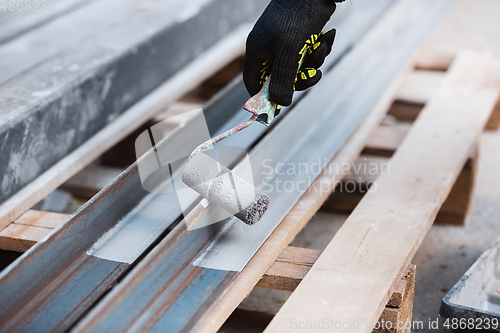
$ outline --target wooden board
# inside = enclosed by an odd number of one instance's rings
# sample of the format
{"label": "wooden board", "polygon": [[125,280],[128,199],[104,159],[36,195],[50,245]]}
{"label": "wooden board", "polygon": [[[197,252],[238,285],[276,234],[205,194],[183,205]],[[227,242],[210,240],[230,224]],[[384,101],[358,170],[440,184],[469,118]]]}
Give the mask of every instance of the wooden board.
{"label": "wooden board", "polygon": [[363,151],[363,154],[367,155],[384,156],[388,157],[392,156],[408,132],[411,126],[411,123],[403,122],[399,122],[394,125],[381,125],[375,128],[371,134]]}
{"label": "wooden board", "polygon": [[[395,291],[380,318],[378,323],[384,323],[385,327],[397,327],[397,322],[406,323],[412,319],[412,311],[414,291],[415,275],[415,265],[410,265],[405,274],[401,279]],[[261,333],[273,318],[273,315],[260,312],[236,309],[217,332],[220,333]],[[374,333],[388,332],[403,333],[410,332],[404,329],[384,330],[373,330]],[[308,260],[309,256],[307,249],[302,249],[304,256],[298,260]],[[284,251],[291,250],[286,256],[288,256],[292,253],[298,253],[296,248],[289,247]],[[275,262],[271,268],[275,266]]]}
{"label": "wooden board", "polygon": [[500,2],[496,0],[478,0],[474,1],[458,0],[448,14],[442,21],[440,25],[432,35],[424,47],[418,54],[416,58],[416,67],[419,68],[433,70],[445,70],[454,58],[459,50],[464,47],[487,47],[496,49],[500,49]]}
{"label": "wooden board", "polygon": [[401,120],[394,124],[389,126],[383,124],[376,128],[371,134],[363,153],[368,155],[385,156],[390,157],[404,138],[410,127],[412,122],[417,118],[423,106],[433,95],[440,87],[446,74],[444,72],[416,70],[409,73],[398,89],[395,101],[387,113]]}
{"label": "wooden board", "polygon": [[484,50],[464,50],[457,56],[441,89],[423,110],[412,129],[391,161],[391,174],[379,178],[377,191],[366,195],[322,254],[311,270],[267,328],[265,332],[288,332],[291,318],[304,321],[315,321],[326,317],[339,322],[344,322],[354,318],[361,318],[366,323],[347,330],[353,332],[370,332],[411,259],[421,243],[469,156],[495,105],[500,89],[500,55]]}
{"label": "wooden board", "polygon": [[486,129],[492,130],[496,130],[500,128],[500,95],[496,105],[496,106],[493,112],[490,117],[486,126]]}
{"label": "wooden board", "polygon": [[[321,251],[310,249],[288,246],[265,273],[259,281],[256,286],[259,287],[293,292],[309,271],[321,254]],[[410,289],[413,288],[414,281],[415,265],[411,264],[408,268],[406,272],[386,305],[393,308],[400,308],[405,298]],[[409,276],[411,281],[407,280]]]}
{"label": "wooden board", "polygon": [[446,200],[443,204],[436,218],[436,222],[457,225],[465,225],[472,209],[472,200],[475,189],[478,166],[478,161],[477,148],[475,148],[475,152],[472,158],[468,160],[466,164],[460,173],[451,191]]}
{"label": "wooden board", "polygon": [[[419,69],[437,71],[445,71],[455,56],[459,49],[465,46],[471,47],[472,46],[487,47],[500,49],[500,3],[495,0],[480,0],[472,2],[464,0],[459,0],[430,39],[426,45],[418,54],[416,58],[416,68]],[[500,128],[500,99],[486,126],[487,129],[495,130]]]}
{"label": "wooden board", "polygon": [[397,285],[395,290],[386,306],[385,307],[378,321],[379,327],[374,329],[372,333],[409,333],[413,312],[413,307],[414,291],[416,266],[412,264],[407,269],[405,273]]}
{"label": "wooden board", "polygon": [[[464,167],[437,217],[435,222],[459,225],[464,225],[470,213],[472,197],[474,191],[477,168],[477,152],[475,152]],[[382,124],[375,128],[369,137],[362,154],[367,156],[359,158],[351,169],[358,170],[374,170],[368,166],[372,164],[388,163],[388,159],[375,158],[371,156],[391,157],[401,143],[411,127],[411,122],[402,122],[397,120],[390,125]],[[352,170],[343,180],[325,203],[323,207],[329,210],[345,212],[352,212],[361,200],[366,192],[366,184],[373,182],[378,178],[379,173],[360,173]],[[415,72],[411,72],[402,84],[398,92],[398,97],[403,90],[408,97],[411,90],[421,91],[428,81],[425,77],[430,72],[426,72],[423,79],[413,76]],[[495,117],[495,112],[499,110],[500,104],[497,104],[488,123],[489,125]],[[445,73],[433,72],[438,74],[440,85],[444,77]],[[421,102],[432,96],[430,89]],[[352,189],[348,192],[346,188]]]}
{"label": "wooden board", "polygon": [[434,71],[416,70],[411,72],[400,87],[397,93],[397,100],[403,102],[418,104],[425,104],[439,89],[446,74],[444,72]]}
{"label": "wooden board", "polygon": [[[311,268],[317,258],[320,254],[320,251],[288,246],[285,250],[267,271],[256,286],[260,287],[290,291],[294,291],[297,286]],[[379,320],[379,325],[387,328],[391,327],[396,329],[375,329],[374,332],[408,332],[403,328],[396,330],[398,323],[405,323],[412,319],[412,312],[415,278],[415,265],[410,265],[398,284],[395,290],[385,308]],[[252,332],[262,332],[265,327],[271,320],[273,316],[256,312],[240,310],[237,309],[227,320],[218,332],[220,333],[239,332],[243,331]]]}
{"label": "wooden board", "polygon": [[60,224],[70,216],[70,215],[30,210],[6,228],[0,232],[0,249],[5,250],[21,252],[25,252],[32,246],[41,240]]}
{"label": "wooden board", "polygon": [[381,174],[390,174],[390,159],[385,157],[371,156],[361,155],[350,167],[348,172],[343,179],[341,185],[341,191],[349,193],[357,190],[359,191],[366,192],[370,186],[374,184]]}
{"label": "wooden board", "polygon": [[[366,172],[359,172],[353,171],[345,177],[328,199],[324,204],[322,208],[332,211],[345,212],[351,213],[354,210],[368,190],[368,186],[375,186],[379,175],[384,172],[390,174],[390,158],[366,156],[361,155],[356,161],[351,169]],[[476,151],[473,156],[468,160],[454,184],[450,193],[440,209],[435,222],[458,225],[465,225],[472,208],[472,199],[475,188],[478,159]],[[377,190],[373,187],[369,190]]]}
{"label": "wooden board", "polygon": [[320,251],[309,249],[288,246],[262,277],[256,286],[278,290],[294,291],[298,285],[309,271],[319,256],[320,255]]}

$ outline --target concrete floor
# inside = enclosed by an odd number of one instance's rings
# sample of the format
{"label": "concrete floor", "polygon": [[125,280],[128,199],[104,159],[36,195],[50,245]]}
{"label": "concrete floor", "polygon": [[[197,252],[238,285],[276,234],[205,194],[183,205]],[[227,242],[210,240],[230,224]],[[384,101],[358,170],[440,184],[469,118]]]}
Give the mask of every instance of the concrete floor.
{"label": "concrete floor", "polygon": [[[455,284],[475,261],[493,242],[500,234],[500,132],[488,132],[483,135],[481,145],[478,176],[472,211],[470,216],[465,226],[434,225],[426,237],[413,260],[417,267],[413,320],[424,322],[424,329],[413,331],[426,332],[447,332],[451,331],[442,327],[443,319],[439,317],[438,313],[442,298]],[[323,250],[327,245],[346,219],[347,215],[331,213],[321,210],[313,218],[290,245],[319,250]],[[289,296],[289,292],[277,291],[256,287],[240,306],[242,309],[267,312],[272,314],[276,313]],[[439,320],[439,329],[432,329],[428,327],[428,321]]]}

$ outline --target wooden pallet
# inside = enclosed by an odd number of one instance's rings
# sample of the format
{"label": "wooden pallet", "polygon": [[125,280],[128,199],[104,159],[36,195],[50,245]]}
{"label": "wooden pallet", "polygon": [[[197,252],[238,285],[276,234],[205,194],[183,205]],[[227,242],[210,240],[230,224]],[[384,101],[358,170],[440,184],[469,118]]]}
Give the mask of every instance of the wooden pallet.
{"label": "wooden pallet", "polygon": [[[500,3],[495,0],[480,0],[470,3],[464,0],[459,0],[454,6],[438,28],[416,56],[415,61],[416,68],[421,70],[438,71],[445,71],[449,66],[461,48],[466,47],[485,47],[493,49],[500,49],[500,10]],[[485,128],[492,131],[500,128],[500,100],[499,98]]]}
{"label": "wooden pallet", "polygon": [[[305,249],[301,260],[290,259],[288,245],[328,197],[314,191],[307,192],[242,271],[232,286],[208,314],[196,332],[215,332],[222,326],[220,332],[230,332],[230,327],[239,321],[247,325],[238,327],[237,332],[277,332],[300,331],[289,327],[290,318],[327,318],[342,321],[355,315],[375,323],[387,307],[403,276],[413,255],[441,209],[441,213],[445,211],[445,199],[452,200],[453,194],[458,191],[466,198],[470,196],[475,171],[474,163],[467,162],[474,154],[478,136],[484,126],[492,127],[499,111],[498,100],[499,86],[489,79],[494,74],[498,81],[500,56],[469,50],[457,57],[460,48],[477,41],[477,34],[482,35],[480,46],[493,46],[500,41],[499,31],[497,18],[500,11],[500,3],[493,0],[482,0],[477,3],[459,2],[435,35],[442,35],[425,46],[401,80],[389,88],[379,104],[332,162],[345,161],[365,147],[365,153],[379,150],[378,157],[391,158],[392,175],[381,177],[379,191],[365,197],[329,245],[317,259],[317,253]],[[275,316],[233,311],[255,285],[295,291]],[[340,179],[334,167],[327,167],[314,184],[329,184],[333,189]],[[399,121],[391,126],[378,127],[380,118],[385,112]],[[465,178],[466,191],[459,191],[459,186],[451,187]],[[472,135],[457,135],[456,128],[466,129]],[[371,327],[349,330],[369,333]],[[453,42],[448,41],[450,30],[455,32]],[[251,323],[257,323],[257,330],[250,331]],[[473,27],[474,33],[460,33]],[[368,135],[376,127],[375,135]],[[450,142],[443,138],[454,138]]]}
{"label": "wooden pallet", "polygon": [[[500,49],[500,29],[500,21],[496,19],[500,13],[500,6],[496,0],[482,0],[471,5],[463,1],[459,1],[428,42],[415,57],[415,67],[399,88],[395,101],[388,111],[388,115],[395,118],[387,124],[381,124],[371,134],[360,158],[356,163],[356,167],[361,170],[373,163],[388,163],[389,159],[383,160],[383,157],[391,157],[402,142],[423,108],[438,90],[446,76],[446,72],[460,47],[467,45],[486,46]],[[465,225],[470,212],[477,170],[477,150],[474,149],[468,162],[463,168],[457,181],[451,192],[436,218],[436,222],[460,225]],[[347,182],[364,184],[374,182],[378,175],[368,174],[368,175],[351,172],[324,205],[325,209],[351,213],[367,191],[365,187],[359,186],[350,191],[340,191],[346,187]],[[486,129],[492,130],[500,128],[500,97],[487,123]]]}
{"label": "wooden pallet", "polygon": [[[332,211],[345,212],[349,213],[353,211],[366,193],[370,191],[376,191],[377,185],[377,179],[381,174],[390,173],[390,159],[411,128],[412,123],[396,120],[391,124],[381,124],[371,133],[367,143],[360,157],[356,160],[347,174],[323,206],[323,208]],[[465,225],[471,209],[477,171],[478,150],[474,149],[473,153],[463,168],[452,190],[436,218],[436,222],[458,225]]]}
{"label": "wooden pallet", "polygon": [[[478,136],[485,125],[494,107],[500,91],[500,55],[485,51],[467,50],[460,54],[452,66],[441,89],[428,103],[390,161],[393,173],[380,175],[378,190],[367,194],[328,246],[315,262],[307,275],[293,278],[290,274],[290,265],[282,260],[272,265],[266,276],[257,284],[296,290],[267,327],[266,332],[284,332],[290,329],[290,320],[294,318],[306,323],[328,318],[342,323],[353,316],[375,323],[393,294],[412,257],[458,178],[459,171],[463,169],[476,145]],[[275,283],[283,276],[288,276],[285,283]],[[353,331],[372,331],[369,327]],[[450,125],[443,127],[449,119],[454,119]],[[309,252],[309,256],[316,257],[314,253]],[[298,280],[303,281],[296,287]],[[469,111],[474,105],[474,112]]]}
{"label": "wooden pallet", "polygon": [[[387,92],[356,133],[332,162],[341,161],[343,156],[356,156],[355,150],[365,146],[363,153],[379,159],[378,163],[394,155],[397,160],[391,160],[391,167],[398,169],[406,164],[406,171],[399,171],[396,177],[383,176],[382,185],[386,194],[378,192],[363,200],[316,262],[316,252],[310,252],[306,267],[299,264],[300,274],[290,266],[298,263],[282,261],[286,247],[327,198],[313,191],[306,193],[245,268],[235,283],[211,311],[197,332],[213,332],[224,324],[222,332],[229,327],[236,317],[243,318],[240,311],[229,317],[233,311],[255,285],[292,289],[295,291],[276,316],[258,314],[259,331],[274,332],[289,332],[289,319],[294,316],[313,318],[324,317],[344,319],[354,313],[375,323],[383,312],[421,241],[440,210],[440,219],[455,223],[466,219],[476,171],[477,138],[483,127],[496,128],[496,119],[500,118],[499,89],[489,77],[498,74],[499,56],[484,51],[465,51],[458,57],[460,48],[477,41],[473,36],[483,34],[482,46],[493,46],[500,41],[498,29],[493,34],[491,28],[500,24],[494,17],[500,13],[500,3],[492,0],[482,0],[478,5],[460,1],[445,20],[433,39],[418,53],[409,69]],[[461,138],[461,143],[440,142],[442,148],[429,143],[429,149],[422,151],[421,146],[429,136],[452,135],[449,128],[457,125],[467,127],[475,135]],[[409,210],[402,217],[389,216],[399,227],[394,227],[380,207],[390,204],[402,207],[406,204]],[[443,42],[449,35],[442,32],[452,30],[458,25],[462,31],[474,26],[474,34],[465,34],[454,39],[453,43]],[[334,186],[341,180],[328,167],[315,183],[330,183]],[[414,206],[413,202],[418,196],[431,197],[435,207]],[[423,163],[430,172],[412,169],[411,164]],[[399,191],[402,183],[412,185],[412,191]],[[452,202],[461,202],[459,211],[447,206]],[[386,112],[389,116],[383,125],[379,125],[380,116]],[[441,182],[435,182],[446,169],[448,177]],[[457,94],[452,91],[462,90],[465,85],[469,90],[467,94]],[[445,51],[439,48],[440,42],[447,45]],[[474,15],[462,15],[464,11],[474,12]],[[369,332],[370,328],[351,331]],[[472,107],[476,113],[473,117],[469,112]],[[374,236],[374,228],[381,230]],[[375,211],[378,218],[370,217]],[[460,124],[456,123],[455,118],[461,119]],[[359,197],[349,209],[359,202]],[[449,219],[442,216],[449,212]],[[437,165],[447,165],[444,169]],[[411,232],[404,230],[411,227]],[[275,260],[281,254],[281,259]]]}
{"label": "wooden pallet", "polygon": [[[210,312],[198,332],[215,332],[225,321],[228,325],[233,318],[226,320],[241,301],[255,285],[267,283],[268,287],[294,289],[293,295],[278,314],[274,317],[259,314],[258,321],[261,325],[261,331],[271,322],[267,332],[287,331],[289,315],[335,315],[338,319],[355,312],[375,322],[395,298],[403,300],[407,310],[410,292],[401,287],[411,258],[451,190],[453,184],[457,182],[459,172],[464,169],[476,144],[476,139],[494,106],[499,92],[483,79],[495,71],[490,71],[488,65],[497,63],[498,57],[475,52],[466,52],[452,66],[443,83],[448,87],[465,86],[476,89],[479,96],[471,96],[466,90],[464,96],[459,96],[450,91],[440,91],[424,109],[421,102],[426,91],[418,93],[419,101],[408,99],[408,94],[402,94],[402,79],[390,86],[381,101],[333,161],[345,160],[347,156],[357,156],[363,147],[388,151],[387,146],[366,144],[368,135],[379,122],[381,116],[387,112],[386,106],[392,104],[389,114],[401,120],[411,121],[417,117],[417,123],[405,129],[394,124],[396,131],[387,131],[387,126],[377,132],[386,131],[400,140],[392,140],[393,153],[384,157],[395,156],[391,161],[392,169],[404,166],[403,171],[398,170],[395,178],[381,176],[382,195],[378,192],[364,198],[341,230],[322,254],[302,249],[297,251],[306,252],[305,259],[295,260],[287,259],[287,254],[294,249],[286,247],[329,196],[314,191],[306,193],[245,268],[234,284]],[[429,139],[427,131],[432,128],[432,135],[438,136],[445,132],[454,138],[456,134],[444,125],[445,120],[457,113],[461,122],[450,126],[460,125],[472,132],[473,136],[457,136],[460,140],[460,145],[438,140],[438,145],[428,141],[427,151],[418,146]],[[448,70],[453,59],[444,57],[423,61],[420,53],[415,63],[402,78],[406,77],[417,69]],[[400,191],[397,186],[413,180],[416,199],[431,197],[436,208],[407,206],[413,197],[409,198],[407,191]],[[329,183],[332,191],[340,180],[328,167],[315,183]],[[425,163],[432,159],[438,162],[432,173],[412,170],[408,166],[414,163]],[[472,100],[477,113],[471,118],[458,101],[465,103]],[[400,206],[400,210],[390,212],[380,210],[388,202]],[[379,134],[379,140],[385,140],[388,134]],[[393,103],[395,96],[406,96]],[[460,80],[470,72],[466,82]],[[475,75],[479,70],[485,77]],[[499,104],[489,120],[493,119]],[[404,228],[413,227],[412,232]],[[413,285],[407,279],[406,285]],[[401,215],[401,210],[409,213]],[[404,317],[401,309],[399,316]]]}
{"label": "wooden pallet", "polygon": [[[321,252],[316,250],[306,249],[288,246],[273,264],[265,273],[256,286],[266,288],[289,291],[293,292],[305,277],[321,254]],[[410,264],[404,273],[378,321],[380,326],[374,329],[374,332],[409,332],[408,328],[403,326],[398,329],[398,323],[403,323],[408,326],[412,318],[416,265]],[[220,330],[224,332],[224,325]],[[228,320],[229,324],[233,321]]]}
{"label": "wooden pallet", "polygon": [[[401,144],[421,111],[439,89],[447,75],[446,71],[452,58],[447,58],[448,62],[426,60],[424,54],[430,54],[426,47],[416,57],[415,66],[398,89],[396,99],[387,113],[387,119],[374,129],[370,135],[361,155],[341,183],[332,194],[323,207],[328,210],[344,212],[352,212],[368,190],[366,184],[376,186],[376,180],[381,172],[390,172],[390,158]],[[475,148],[470,158],[462,170],[456,183],[436,218],[436,222],[460,225],[465,225],[470,212],[476,177],[478,152]],[[500,98],[486,126],[487,129],[494,129],[498,126],[497,121],[500,117]],[[386,165],[383,171],[381,167],[372,167],[376,165]]]}
{"label": "wooden pallet", "polygon": [[[293,292],[304,278],[321,254],[320,251],[289,246],[285,250],[267,271],[257,284],[256,286],[260,287]],[[384,324],[384,328],[374,329],[373,333],[390,332],[398,333],[409,332],[404,326],[397,330],[398,322],[408,325],[412,317],[416,265],[410,265],[398,284],[394,292],[388,302],[378,322]],[[262,332],[274,317],[266,313],[240,310],[235,310],[219,330],[218,333],[235,333],[240,332],[253,333]]]}

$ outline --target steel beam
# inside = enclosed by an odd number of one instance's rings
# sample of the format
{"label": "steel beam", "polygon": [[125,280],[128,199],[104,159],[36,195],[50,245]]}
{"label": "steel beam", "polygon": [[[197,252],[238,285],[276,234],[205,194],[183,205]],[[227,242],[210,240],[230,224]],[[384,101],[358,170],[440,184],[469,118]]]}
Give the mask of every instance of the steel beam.
{"label": "steel beam", "polygon": [[[15,9],[11,11],[10,8],[4,11],[0,12],[0,45],[8,43],[10,41],[15,39],[24,34],[26,34],[54,20],[95,0],[64,0],[57,3],[54,2],[54,9],[50,9],[48,6],[48,2],[44,5],[39,2],[37,6],[35,2],[31,7],[25,7],[25,3],[21,3],[22,10]],[[8,8],[12,4],[6,3]],[[33,52],[29,55],[33,56]],[[32,12],[37,11],[37,13]]]}
{"label": "steel beam", "polygon": [[[267,0],[193,0],[188,2],[177,0],[173,1],[158,1],[147,11],[148,15],[137,14],[118,27],[96,34],[70,50],[3,84],[0,88],[0,176],[0,202],[4,201],[112,121],[133,104],[175,73],[240,24],[254,21],[265,5]],[[98,1],[87,6],[99,5]],[[115,1],[118,7],[122,1]]]}
{"label": "steel beam", "polygon": [[[136,163],[83,206],[67,221],[61,225],[45,240],[34,246],[18,260],[0,274],[0,284],[2,291],[0,310],[0,327],[23,331],[31,331],[34,327],[38,331],[63,331],[67,329],[105,293],[127,269],[131,268],[131,263],[118,262],[99,258],[87,253],[98,240],[121,221],[126,219],[132,223],[136,221],[147,223],[149,220],[162,226],[161,234],[182,214],[175,194],[148,193],[142,187]],[[218,99],[224,99],[224,94],[207,105],[206,111],[216,117],[221,113],[227,112],[227,105]],[[236,111],[246,99],[241,85],[231,87],[226,93],[237,97],[239,88],[240,98],[235,98],[232,110]],[[188,125],[178,136],[170,137],[165,141],[171,146],[182,144],[189,136],[192,128]],[[209,122],[210,130],[217,131],[221,122]],[[153,238],[149,245],[155,243]]]}

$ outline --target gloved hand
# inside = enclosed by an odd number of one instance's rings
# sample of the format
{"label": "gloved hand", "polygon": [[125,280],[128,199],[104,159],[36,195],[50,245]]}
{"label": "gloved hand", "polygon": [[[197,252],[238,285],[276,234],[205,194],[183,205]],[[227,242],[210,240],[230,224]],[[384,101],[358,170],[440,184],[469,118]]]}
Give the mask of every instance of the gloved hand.
{"label": "gloved hand", "polygon": [[[294,90],[304,90],[316,84],[321,78],[321,71],[317,70],[323,63],[326,56],[330,53],[335,36],[335,29],[320,35],[322,29],[336,9],[336,2],[341,2],[345,0],[272,0],[257,22],[247,38],[245,60],[243,74],[245,86],[252,97],[259,92],[267,76],[271,75],[270,90],[270,100],[280,105],[287,106],[291,104]],[[306,44],[312,47],[306,57],[299,73],[297,71],[302,52]]]}

